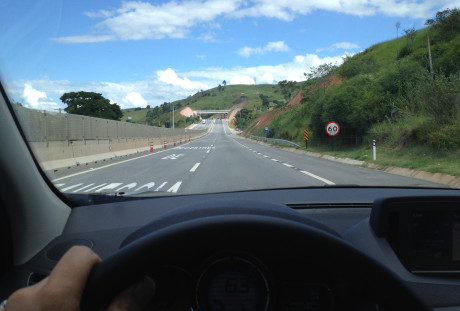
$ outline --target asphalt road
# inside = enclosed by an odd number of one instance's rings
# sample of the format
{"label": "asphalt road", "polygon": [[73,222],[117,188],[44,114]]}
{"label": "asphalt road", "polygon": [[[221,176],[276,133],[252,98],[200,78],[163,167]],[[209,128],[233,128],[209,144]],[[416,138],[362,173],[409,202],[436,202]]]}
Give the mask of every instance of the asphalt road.
{"label": "asphalt road", "polygon": [[208,120],[206,126],[212,126],[209,134],[204,137],[173,148],[147,153],[121,161],[87,168],[54,178],[52,182],[63,192],[72,193],[132,193],[157,192],[162,194],[171,193],[183,194],[221,192],[254,189],[346,185],[381,186],[415,186],[442,187],[442,185],[374,170],[339,163],[282,150],[241,138],[231,132],[226,121],[220,120],[213,121]]}

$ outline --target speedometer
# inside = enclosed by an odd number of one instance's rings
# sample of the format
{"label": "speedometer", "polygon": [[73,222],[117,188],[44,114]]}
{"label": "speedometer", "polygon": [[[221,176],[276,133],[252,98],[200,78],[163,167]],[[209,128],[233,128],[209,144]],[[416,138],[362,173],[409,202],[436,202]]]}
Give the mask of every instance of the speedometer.
{"label": "speedometer", "polygon": [[199,311],[218,311],[222,310],[229,311],[244,310],[249,311],[253,310],[264,311],[268,309],[270,296],[268,282],[265,276],[257,265],[251,261],[240,257],[227,257],[212,262],[203,272],[198,279],[196,291],[196,304]]}

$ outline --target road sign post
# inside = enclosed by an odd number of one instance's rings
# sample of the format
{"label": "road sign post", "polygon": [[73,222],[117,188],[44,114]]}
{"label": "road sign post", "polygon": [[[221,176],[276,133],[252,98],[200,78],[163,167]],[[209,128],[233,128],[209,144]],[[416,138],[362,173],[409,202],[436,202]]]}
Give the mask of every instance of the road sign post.
{"label": "road sign post", "polygon": [[309,132],[309,130],[308,129],[304,129],[304,138],[306,146],[306,150],[308,148]]}
{"label": "road sign post", "polygon": [[328,122],[325,128],[327,135],[329,135],[331,138],[331,150],[334,151],[334,143],[335,137],[339,134],[340,130],[340,127],[338,123],[334,121]]}
{"label": "road sign post", "polygon": [[269,128],[268,126],[265,126],[264,130],[266,135],[266,138],[268,138]]}

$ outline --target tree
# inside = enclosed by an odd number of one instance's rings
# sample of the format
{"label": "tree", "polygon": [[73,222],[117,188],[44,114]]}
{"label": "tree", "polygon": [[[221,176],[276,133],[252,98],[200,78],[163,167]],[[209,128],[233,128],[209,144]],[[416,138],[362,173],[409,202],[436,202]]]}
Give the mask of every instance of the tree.
{"label": "tree", "polygon": [[261,99],[262,105],[264,108],[268,109],[269,107],[269,97],[263,94],[259,94],[259,98]]}
{"label": "tree", "polygon": [[222,85],[225,87],[227,83],[226,84],[226,80],[223,80]]}
{"label": "tree", "polygon": [[295,82],[293,81],[281,80],[283,81],[278,82],[278,84],[285,99],[285,100],[287,104],[290,100],[292,96],[292,94],[296,88],[297,87]]}
{"label": "tree", "polygon": [[333,63],[326,63],[328,64],[323,64],[316,67],[310,67],[310,73],[304,73],[308,80],[317,79],[319,80],[323,87],[323,94],[325,94],[326,86],[327,79],[331,74],[337,67],[338,66],[331,64]]}
{"label": "tree", "polygon": [[397,38],[399,38],[399,29],[401,25],[400,21],[399,23],[398,21],[395,25],[396,28]]}
{"label": "tree", "polygon": [[68,92],[63,94],[59,99],[68,106],[64,110],[68,113],[88,116],[101,118],[115,120],[120,120],[123,115],[119,105],[115,103],[110,105],[110,100],[106,99],[99,93],[80,91],[78,92]]}

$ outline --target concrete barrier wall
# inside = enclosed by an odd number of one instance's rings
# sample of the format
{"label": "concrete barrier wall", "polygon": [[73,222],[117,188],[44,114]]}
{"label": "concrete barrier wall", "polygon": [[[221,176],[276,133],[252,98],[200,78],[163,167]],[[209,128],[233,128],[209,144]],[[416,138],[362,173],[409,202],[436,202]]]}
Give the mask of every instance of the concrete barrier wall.
{"label": "concrete barrier wall", "polygon": [[206,135],[207,131],[197,131],[184,135],[156,138],[144,138],[130,139],[132,138],[110,140],[106,139],[102,140],[56,141],[46,142],[29,142],[30,145],[37,159],[45,171],[54,170],[92,163],[138,153],[145,152],[150,152],[150,144],[152,141],[154,151],[163,150],[166,141],[167,148],[184,144],[192,140]]}
{"label": "concrete barrier wall", "polygon": [[161,128],[151,126],[76,115],[55,113],[46,111],[38,111],[16,106],[15,111],[21,123],[22,128],[29,143],[44,171],[53,170],[105,160],[137,153],[150,151],[150,142],[154,143],[154,150],[163,149],[165,143],[170,147],[187,141],[206,135],[207,130],[196,130]]}

